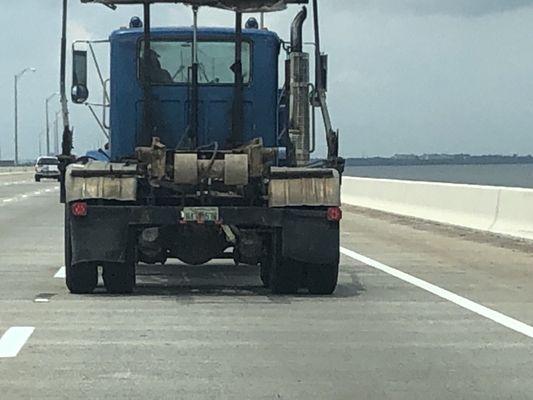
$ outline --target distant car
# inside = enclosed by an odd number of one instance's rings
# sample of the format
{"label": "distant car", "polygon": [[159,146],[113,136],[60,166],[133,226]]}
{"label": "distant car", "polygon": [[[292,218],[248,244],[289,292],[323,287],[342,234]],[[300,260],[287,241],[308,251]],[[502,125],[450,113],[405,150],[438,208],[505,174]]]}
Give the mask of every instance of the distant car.
{"label": "distant car", "polygon": [[35,167],[35,181],[38,182],[43,178],[60,180],[60,173],[58,168],[59,164],[59,161],[57,157],[45,156],[38,158]]}

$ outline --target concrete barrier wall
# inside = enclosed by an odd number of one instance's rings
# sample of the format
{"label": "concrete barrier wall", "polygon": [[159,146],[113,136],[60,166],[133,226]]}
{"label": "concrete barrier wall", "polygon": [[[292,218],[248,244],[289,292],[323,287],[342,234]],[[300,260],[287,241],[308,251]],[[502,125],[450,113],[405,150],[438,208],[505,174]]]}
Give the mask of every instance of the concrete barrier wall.
{"label": "concrete barrier wall", "polygon": [[12,175],[22,173],[34,172],[34,167],[28,166],[23,166],[21,167],[0,167],[0,176],[5,175]]}
{"label": "concrete barrier wall", "polygon": [[343,203],[432,221],[533,240],[533,189],[499,187],[399,180],[344,177],[343,182],[342,195]]}

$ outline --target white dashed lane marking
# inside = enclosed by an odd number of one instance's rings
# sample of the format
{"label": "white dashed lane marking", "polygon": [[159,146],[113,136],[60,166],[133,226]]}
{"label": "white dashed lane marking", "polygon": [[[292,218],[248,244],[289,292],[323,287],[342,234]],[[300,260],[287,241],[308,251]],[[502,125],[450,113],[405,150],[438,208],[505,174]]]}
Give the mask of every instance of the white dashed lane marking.
{"label": "white dashed lane marking", "polygon": [[13,197],[7,198],[3,198],[5,199],[0,198],[0,207],[3,205],[14,202],[26,199],[30,197],[39,196],[48,193],[54,192],[59,190],[59,188],[60,187],[56,186],[52,188],[43,189],[35,191],[28,193],[21,194]]}
{"label": "white dashed lane marking", "polygon": [[66,275],[65,267],[61,267],[56,273],[54,276],[54,278],[64,279],[66,277],[65,273]]}
{"label": "white dashed lane marking", "polygon": [[28,184],[34,181],[28,180],[23,180],[25,181],[20,181],[6,182],[2,182],[0,183],[0,187],[13,186],[15,185]]}
{"label": "white dashed lane marking", "polygon": [[34,332],[35,328],[33,327],[10,327],[4,334],[0,339],[0,358],[12,358],[17,356],[22,348]]}

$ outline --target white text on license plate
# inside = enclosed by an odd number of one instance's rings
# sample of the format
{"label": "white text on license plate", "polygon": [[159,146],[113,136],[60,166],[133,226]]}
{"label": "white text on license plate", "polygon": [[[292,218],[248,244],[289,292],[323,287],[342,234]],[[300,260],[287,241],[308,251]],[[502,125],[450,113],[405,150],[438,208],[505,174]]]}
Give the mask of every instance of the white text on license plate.
{"label": "white text on license plate", "polygon": [[182,212],[182,219],[185,221],[192,221],[200,223],[209,222],[214,222],[219,221],[219,211],[218,207],[185,207]]}

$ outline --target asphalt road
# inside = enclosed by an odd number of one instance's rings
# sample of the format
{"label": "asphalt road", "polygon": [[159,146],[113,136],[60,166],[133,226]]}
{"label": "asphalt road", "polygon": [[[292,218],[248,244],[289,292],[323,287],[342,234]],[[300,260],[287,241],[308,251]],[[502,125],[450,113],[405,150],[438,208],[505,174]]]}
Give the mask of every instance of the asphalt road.
{"label": "asphalt road", "polygon": [[[32,183],[30,174],[0,177],[0,335],[0,399],[459,399],[533,399],[533,340],[526,331],[533,323],[532,244],[350,208],[345,210],[342,237],[343,255],[339,288],[333,297],[273,296],[260,286],[257,269],[222,263],[199,267],[171,266],[138,268],[139,286],[134,296],[109,296],[102,290],[91,296],[69,295],[61,278],[54,277],[62,265],[62,211],[55,182]],[[429,293],[426,283],[450,292]],[[367,264],[354,259],[353,255],[371,257]],[[5,353],[19,346],[17,355]]]}

